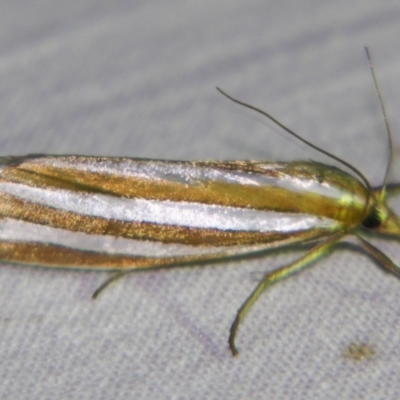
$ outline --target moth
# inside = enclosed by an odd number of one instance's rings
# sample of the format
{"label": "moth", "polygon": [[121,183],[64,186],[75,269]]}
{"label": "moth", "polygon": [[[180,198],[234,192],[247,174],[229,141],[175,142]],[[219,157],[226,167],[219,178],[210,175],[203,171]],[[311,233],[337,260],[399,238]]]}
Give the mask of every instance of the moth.
{"label": "moth", "polygon": [[54,267],[116,271],[94,294],[94,298],[113,281],[132,271],[221,263],[264,256],[272,249],[290,245],[306,245],[308,249],[299,259],[272,272],[267,272],[240,308],[230,330],[229,345],[233,355],[239,354],[234,340],[240,323],[259,296],[269,286],[300,271],[325,255],[347,235],[355,235],[361,247],[383,267],[400,277],[400,269],[383,253],[364,238],[369,232],[400,239],[400,218],[386,205],[386,197],[400,188],[399,184],[386,185],[392,161],[391,137],[386,115],[369,54],[366,49],[372,75],[385,122],[389,141],[390,155],[383,183],[379,188],[373,188],[364,175],[349,163],[308,142],[264,111],[235,99],[217,88],[220,92],[233,101],[264,115],[290,134],[341,164],[343,169],[312,161],[274,162],[264,161],[174,161],[131,158],[37,155],[1,157],[0,162],[0,259],[5,262]]}

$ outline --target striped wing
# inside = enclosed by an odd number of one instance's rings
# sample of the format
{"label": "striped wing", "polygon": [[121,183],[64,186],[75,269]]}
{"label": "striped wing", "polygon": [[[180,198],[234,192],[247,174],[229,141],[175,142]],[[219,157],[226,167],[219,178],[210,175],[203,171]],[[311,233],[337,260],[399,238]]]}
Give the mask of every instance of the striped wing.
{"label": "striped wing", "polygon": [[[148,268],[167,264],[224,258],[290,243],[323,237],[341,228],[346,221],[338,219],[338,199],[341,195],[334,185],[327,185],[325,180],[316,180],[312,173],[294,173],[286,169],[292,164],[247,162],[181,162],[138,159],[67,156],[28,156],[4,159],[0,177],[0,258],[4,260],[41,265],[115,269],[130,268]],[[353,195],[355,208],[362,208],[362,189]]]}

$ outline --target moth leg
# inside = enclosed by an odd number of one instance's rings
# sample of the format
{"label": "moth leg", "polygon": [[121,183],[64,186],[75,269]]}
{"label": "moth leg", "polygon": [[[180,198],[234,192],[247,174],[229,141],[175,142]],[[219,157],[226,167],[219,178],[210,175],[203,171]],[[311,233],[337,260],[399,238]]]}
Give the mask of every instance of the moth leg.
{"label": "moth leg", "polygon": [[399,278],[400,278],[400,267],[396,265],[393,261],[378,249],[363,238],[359,236],[358,237],[358,238],[363,248],[383,267],[387,270],[395,275]]}
{"label": "moth leg", "polygon": [[119,271],[114,273],[105,281],[95,290],[92,296],[92,299],[96,299],[100,293],[104,291],[110,284],[114,283],[114,282],[122,277],[127,274],[127,271]]}
{"label": "moth leg", "polygon": [[290,276],[291,275],[300,271],[306,267],[311,263],[329,252],[330,249],[343,237],[345,233],[341,232],[332,236],[327,240],[315,246],[302,257],[299,259],[288,265],[266,274],[239,309],[230,330],[230,334],[228,342],[233,355],[237,355],[238,351],[235,345],[235,338],[239,325],[251,307],[265,289],[273,284]]}
{"label": "moth leg", "polygon": [[259,246],[252,250],[246,249],[235,253],[223,252],[214,254],[196,255],[156,259],[148,258],[148,261],[138,265],[137,260],[132,260],[133,267],[131,268],[127,265],[125,269],[116,269],[113,274],[100,285],[95,291],[92,296],[93,299],[97,298],[101,292],[107,288],[112,283],[128,274],[139,271],[179,267],[185,267],[205,265],[214,263],[215,264],[245,260],[253,258],[259,258],[264,256],[272,249],[269,247]]}

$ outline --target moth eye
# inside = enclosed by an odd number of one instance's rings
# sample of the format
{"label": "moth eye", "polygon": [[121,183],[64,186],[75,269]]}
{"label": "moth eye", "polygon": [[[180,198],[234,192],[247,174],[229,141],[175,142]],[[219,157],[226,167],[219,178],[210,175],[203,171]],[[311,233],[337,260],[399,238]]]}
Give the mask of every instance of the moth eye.
{"label": "moth eye", "polygon": [[381,220],[380,215],[377,209],[375,208],[373,208],[369,215],[364,220],[361,225],[365,228],[368,229],[374,229],[378,228],[381,224],[382,221]]}

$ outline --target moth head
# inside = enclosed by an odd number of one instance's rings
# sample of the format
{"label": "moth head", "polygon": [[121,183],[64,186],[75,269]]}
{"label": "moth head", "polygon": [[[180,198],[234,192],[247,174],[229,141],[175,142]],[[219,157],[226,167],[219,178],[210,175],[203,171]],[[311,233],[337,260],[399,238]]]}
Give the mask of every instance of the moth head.
{"label": "moth head", "polygon": [[380,189],[375,191],[374,192],[375,198],[374,204],[369,207],[369,212],[367,216],[362,223],[362,227],[368,230],[375,231],[375,232],[400,238],[400,219],[398,215],[393,211],[389,208],[386,202],[386,193]]}

